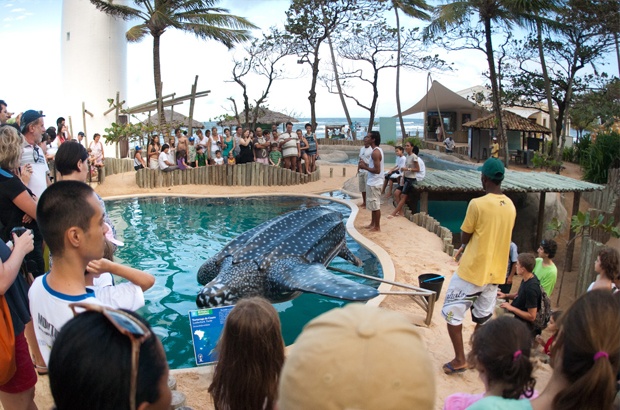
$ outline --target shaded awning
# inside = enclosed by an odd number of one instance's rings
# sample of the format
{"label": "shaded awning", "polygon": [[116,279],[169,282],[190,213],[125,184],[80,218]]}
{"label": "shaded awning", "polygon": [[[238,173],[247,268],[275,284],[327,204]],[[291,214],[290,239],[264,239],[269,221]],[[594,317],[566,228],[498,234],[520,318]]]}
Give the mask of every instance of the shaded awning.
{"label": "shaded awning", "polygon": [[433,81],[432,85],[427,94],[414,105],[401,113],[404,116],[427,111],[436,111],[438,105],[442,111],[456,111],[466,109],[485,111],[483,107],[480,106],[473,101],[467,99],[457,94],[436,81]]}

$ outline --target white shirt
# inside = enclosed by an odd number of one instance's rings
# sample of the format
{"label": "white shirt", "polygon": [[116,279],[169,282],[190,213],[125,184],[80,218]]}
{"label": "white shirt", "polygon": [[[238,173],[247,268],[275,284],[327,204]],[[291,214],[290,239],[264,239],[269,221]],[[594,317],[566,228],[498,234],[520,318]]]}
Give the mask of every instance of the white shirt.
{"label": "white shirt", "polygon": [[166,161],[168,161],[168,153],[167,155],[164,151],[160,152],[158,159],[159,168],[162,170],[168,168],[169,165],[166,164]]}
{"label": "white shirt", "polygon": [[[376,150],[378,150],[381,156],[379,164],[379,173],[375,174],[375,173],[368,172],[367,182],[367,186],[377,186],[382,187],[384,180],[384,155],[382,150],[380,147],[376,147],[373,149],[371,149],[371,155]],[[374,162],[371,156],[369,166],[372,169],[374,169]]]}
{"label": "white shirt", "polygon": [[[365,162],[369,167],[370,165],[370,161],[372,153],[372,148],[370,147],[361,147],[360,149],[359,158]],[[360,169],[359,172],[361,174],[366,173],[367,175],[368,171]]]}
{"label": "white shirt", "polygon": [[426,172],[425,164],[421,157],[418,156],[418,163],[420,170],[419,172],[416,172],[416,179],[417,181],[421,181],[425,178]]}
{"label": "white shirt", "polygon": [[95,291],[94,292],[96,298],[104,304],[115,309],[125,309],[134,311],[139,309],[145,305],[144,293],[140,287],[130,282],[124,282],[117,285],[98,287],[100,286],[87,287]]}
{"label": "white shirt", "polygon": [[24,141],[23,150],[20,162],[20,166],[31,164],[33,172],[27,187],[39,198],[47,187],[49,168],[43,150],[37,145],[33,146]]}
{"label": "white shirt", "polygon": [[41,353],[47,366],[53,343],[59,332],[64,324],[74,317],[72,310],[68,307],[70,303],[81,302],[100,305],[106,305],[95,297],[95,293],[91,289],[87,289],[87,293],[80,295],[67,295],[51,289],[47,283],[47,279],[48,273],[35,279],[28,292],[30,304],[30,309],[36,337]]}

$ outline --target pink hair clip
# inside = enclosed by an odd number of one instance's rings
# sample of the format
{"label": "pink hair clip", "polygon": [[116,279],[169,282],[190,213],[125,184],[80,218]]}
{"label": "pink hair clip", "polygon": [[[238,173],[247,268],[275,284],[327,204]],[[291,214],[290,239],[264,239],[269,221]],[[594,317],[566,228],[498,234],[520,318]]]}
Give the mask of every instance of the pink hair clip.
{"label": "pink hair clip", "polygon": [[603,357],[608,359],[609,357],[608,353],[604,351],[599,351],[594,355],[593,360],[595,361]]}
{"label": "pink hair clip", "polygon": [[521,350],[517,350],[513,355],[513,361],[515,361],[522,355],[522,351]]}

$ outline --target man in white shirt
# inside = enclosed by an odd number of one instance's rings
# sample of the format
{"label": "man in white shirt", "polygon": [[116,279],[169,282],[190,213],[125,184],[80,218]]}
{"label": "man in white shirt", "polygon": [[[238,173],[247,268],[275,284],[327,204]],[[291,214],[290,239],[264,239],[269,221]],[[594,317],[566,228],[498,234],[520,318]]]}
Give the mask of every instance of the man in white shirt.
{"label": "man in white shirt", "polygon": [[[360,168],[358,164],[358,187],[360,192],[362,196],[362,201],[361,208],[366,208],[366,183],[368,172],[364,169]],[[367,164],[369,164],[372,152],[372,148],[370,148],[370,141],[366,136],[363,140],[364,146],[360,148],[359,159],[361,164],[362,161]]]}
{"label": "man in white shirt", "polygon": [[77,141],[80,145],[85,146],[85,142],[84,139],[85,135],[84,132],[80,131],[77,136]]}
{"label": "man in white shirt", "polygon": [[242,133],[243,129],[241,126],[237,126],[235,136],[234,134],[235,147],[233,151],[235,157],[239,156],[240,150],[240,141],[242,137]]}
{"label": "man in white shirt", "polygon": [[41,112],[33,110],[28,110],[21,116],[21,130],[24,137],[23,151],[20,162],[20,166],[30,164],[32,168],[32,175],[28,184],[28,188],[39,198],[43,192],[51,183],[49,176],[49,170],[44,153],[40,145],[43,135],[46,131],[43,118],[44,116]]}
{"label": "man in white shirt", "polygon": [[49,273],[36,278],[29,290],[30,308],[38,344],[43,358],[47,364],[54,340],[63,325],[74,316],[68,305],[75,302],[83,302],[95,304],[101,304],[92,290],[86,290],[84,274],[90,261],[102,259],[105,246],[105,235],[108,229],[104,221],[104,213],[92,188],[86,184],[78,181],[60,181],[50,186],[40,198],[37,207],[37,222],[53,257],[53,263]]}
{"label": "man in white shirt", "polygon": [[381,142],[381,137],[379,131],[370,131],[366,137],[372,150],[370,161],[368,164],[361,160],[358,165],[358,169],[363,169],[368,171],[366,191],[367,191],[366,200],[367,209],[371,212],[371,223],[365,228],[373,231],[380,232],[380,224],[381,212],[380,207],[381,189],[383,184],[384,174],[384,155],[382,150],[379,146]]}
{"label": "man in white shirt", "polygon": [[168,156],[170,148],[169,144],[164,144],[158,158],[159,169],[164,172],[169,172],[178,169],[177,165],[169,161],[169,157]]}

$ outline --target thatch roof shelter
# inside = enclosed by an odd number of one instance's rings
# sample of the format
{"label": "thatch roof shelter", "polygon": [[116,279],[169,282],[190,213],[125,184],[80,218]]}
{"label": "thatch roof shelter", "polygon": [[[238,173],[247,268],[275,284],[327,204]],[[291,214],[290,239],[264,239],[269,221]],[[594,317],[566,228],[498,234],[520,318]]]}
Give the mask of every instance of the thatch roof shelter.
{"label": "thatch roof shelter", "polygon": [[[185,127],[189,128],[190,124],[189,117],[182,114],[178,112],[167,109],[164,109],[164,116],[166,120],[166,126],[171,128],[180,127]],[[141,123],[146,124],[159,125],[159,121],[158,114],[154,113]],[[192,129],[200,129],[205,128],[204,124],[196,120],[192,120],[191,125]]]}
{"label": "thatch roof shelter", "polygon": [[[277,125],[288,122],[292,122],[294,123],[299,122],[299,120],[280,112],[273,111],[266,108],[259,108],[258,115],[256,120],[256,124],[275,124]],[[235,119],[224,121],[217,122],[219,126],[235,126],[241,124],[245,121],[245,110],[239,114],[239,122]],[[248,118],[249,121],[252,122],[253,115],[253,111],[250,111]]]}
{"label": "thatch roof shelter", "polygon": [[[505,129],[509,131],[513,131],[532,132],[546,134],[551,134],[551,130],[548,128],[531,121],[526,118],[506,110],[502,110],[502,117]],[[495,113],[481,118],[464,123],[463,127],[492,130],[497,129],[496,118]]]}

